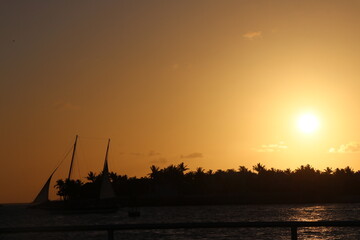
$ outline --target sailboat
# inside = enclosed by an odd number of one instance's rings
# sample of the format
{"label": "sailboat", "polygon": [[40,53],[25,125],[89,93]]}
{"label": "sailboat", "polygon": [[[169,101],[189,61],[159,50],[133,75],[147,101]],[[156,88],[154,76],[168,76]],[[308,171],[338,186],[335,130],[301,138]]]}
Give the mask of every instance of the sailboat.
{"label": "sailboat", "polygon": [[[108,157],[109,150],[110,144],[110,140],[109,138],[106,151],[104,164],[102,174],[102,180],[98,199],[82,199],[74,200],[54,201],[49,201],[49,194],[50,184],[52,177],[58,168],[58,165],[55,169],[51,174],[46,182],[32,203],[31,206],[35,208],[39,208],[58,211],[63,212],[84,213],[105,212],[113,212],[117,211],[117,206],[115,200],[115,194],[109,178]],[[76,135],[72,155],[67,181],[70,181],[77,144],[78,139],[78,135]]]}
{"label": "sailboat", "polygon": [[115,194],[112,186],[110,182],[109,176],[108,163],[108,155],[110,143],[110,139],[108,139],[108,141],[105,158],[103,170],[102,175],[103,173],[102,183],[101,183],[99,199],[113,199],[115,196]]}

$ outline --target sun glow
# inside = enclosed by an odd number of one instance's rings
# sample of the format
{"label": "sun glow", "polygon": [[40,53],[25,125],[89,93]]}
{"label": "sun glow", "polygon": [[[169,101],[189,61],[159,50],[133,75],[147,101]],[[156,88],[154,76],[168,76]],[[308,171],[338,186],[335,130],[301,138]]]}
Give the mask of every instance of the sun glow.
{"label": "sun glow", "polygon": [[311,114],[304,114],[299,117],[297,122],[297,126],[300,132],[308,134],[316,132],[318,130],[319,126],[320,125],[319,120],[315,115]]}

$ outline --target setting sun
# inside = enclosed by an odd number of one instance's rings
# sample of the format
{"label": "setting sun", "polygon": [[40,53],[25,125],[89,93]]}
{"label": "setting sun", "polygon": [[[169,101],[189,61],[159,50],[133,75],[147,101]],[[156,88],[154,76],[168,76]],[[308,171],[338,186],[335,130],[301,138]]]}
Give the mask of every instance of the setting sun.
{"label": "setting sun", "polygon": [[315,115],[311,114],[304,114],[300,116],[297,121],[297,126],[300,131],[307,134],[312,133],[318,130],[319,126],[319,121],[317,117]]}

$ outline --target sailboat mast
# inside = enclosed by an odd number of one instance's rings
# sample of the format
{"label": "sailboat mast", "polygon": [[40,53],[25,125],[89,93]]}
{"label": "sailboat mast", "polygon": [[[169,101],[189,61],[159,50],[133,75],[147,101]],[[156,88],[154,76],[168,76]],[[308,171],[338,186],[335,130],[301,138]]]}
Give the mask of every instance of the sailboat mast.
{"label": "sailboat mast", "polygon": [[110,143],[110,139],[108,139],[108,142],[106,152],[104,166],[103,170],[104,174],[106,172],[107,175],[108,171],[108,155]]}
{"label": "sailboat mast", "polygon": [[103,173],[102,171],[103,176],[100,191],[100,199],[110,199],[115,197],[115,194],[113,188],[109,179],[108,159],[108,155],[110,143],[110,138],[108,141],[107,147],[104,164]]}
{"label": "sailboat mast", "polygon": [[72,168],[75,156],[76,149],[78,137],[78,135],[76,135],[76,137],[73,149],[72,157],[69,171],[68,178],[66,179],[70,180],[71,175],[72,171]]}

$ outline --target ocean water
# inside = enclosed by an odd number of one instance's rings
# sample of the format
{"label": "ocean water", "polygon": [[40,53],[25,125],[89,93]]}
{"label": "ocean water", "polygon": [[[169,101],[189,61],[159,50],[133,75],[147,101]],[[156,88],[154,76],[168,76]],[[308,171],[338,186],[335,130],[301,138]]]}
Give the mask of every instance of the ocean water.
{"label": "ocean water", "polygon": [[[190,206],[168,207],[140,207],[141,216],[137,218],[128,217],[128,208],[119,209],[118,213],[104,214],[86,214],[72,215],[56,214],[41,210],[28,209],[25,205],[6,205],[0,208],[0,227],[33,226],[93,225],[132,223],[165,223],[188,222],[245,221],[309,221],[332,220],[360,220],[360,204],[330,204],[310,205],[240,205],[218,206]],[[115,239],[189,239],[245,239],[257,239],[278,240],[290,239],[290,229],[267,228],[263,229],[249,228],[251,229],[214,229],[170,230],[144,230],[116,231],[114,235]],[[298,228],[299,239],[333,239],[356,240],[360,239],[360,228]],[[52,240],[65,239],[75,239],[79,240],[86,239],[107,239],[107,232],[61,232],[60,233],[0,234],[0,240],[11,239],[48,239]]]}

